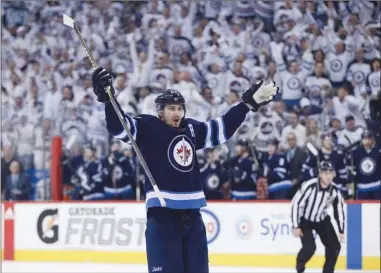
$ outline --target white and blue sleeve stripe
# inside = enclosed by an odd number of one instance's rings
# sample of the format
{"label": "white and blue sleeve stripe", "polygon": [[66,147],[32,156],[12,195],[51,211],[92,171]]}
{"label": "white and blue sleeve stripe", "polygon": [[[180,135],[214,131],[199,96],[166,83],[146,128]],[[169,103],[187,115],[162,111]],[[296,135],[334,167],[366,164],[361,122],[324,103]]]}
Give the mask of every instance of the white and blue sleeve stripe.
{"label": "white and blue sleeve stripe", "polygon": [[[125,116],[125,120],[127,124],[128,128],[133,136],[134,140],[136,140],[137,130],[137,124],[136,120],[128,116]],[[127,133],[123,128],[121,132],[117,134],[113,134],[114,137],[123,141],[128,141],[128,137]]]}
{"label": "white and blue sleeve stripe", "polygon": [[225,124],[222,118],[221,117],[216,119],[210,120],[205,123],[206,129],[206,135],[205,144],[204,148],[209,148],[217,146],[220,144],[225,143],[227,140],[225,129]]}

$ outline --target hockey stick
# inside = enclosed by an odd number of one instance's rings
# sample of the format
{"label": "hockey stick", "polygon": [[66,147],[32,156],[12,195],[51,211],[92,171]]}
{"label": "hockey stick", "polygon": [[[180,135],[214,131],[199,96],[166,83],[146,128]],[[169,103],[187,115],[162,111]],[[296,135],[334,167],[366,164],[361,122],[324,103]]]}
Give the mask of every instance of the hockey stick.
{"label": "hockey stick", "polygon": [[354,147],[355,149],[358,143],[359,142],[352,143],[352,142],[349,137],[345,134],[344,133],[344,137],[348,142],[349,146],[347,147],[347,151],[350,161],[350,170],[351,178],[352,178],[348,185],[349,189],[352,190],[353,195],[352,198],[355,199],[357,195],[357,189],[356,185],[355,180],[354,178],[356,177],[355,170],[353,154]]}
{"label": "hockey stick", "polygon": [[[166,203],[152,175],[133,137],[122,114],[117,105],[114,97],[111,92],[111,88],[107,86],[106,91],[110,99],[110,101],[124,129],[128,136],[129,140],[130,140],[135,151],[141,163],[158,198],[162,207],[166,207]],[[84,48],[91,63],[94,68],[97,68],[98,66],[95,62],[87,45],[83,38],[77,25],[73,19],[67,15],[63,13],[63,23],[73,29],[74,29]]]}
{"label": "hockey stick", "polygon": [[309,141],[306,145],[307,148],[315,157],[317,161],[317,171],[319,174],[320,159],[318,150],[316,149],[314,145],[310,142]]}

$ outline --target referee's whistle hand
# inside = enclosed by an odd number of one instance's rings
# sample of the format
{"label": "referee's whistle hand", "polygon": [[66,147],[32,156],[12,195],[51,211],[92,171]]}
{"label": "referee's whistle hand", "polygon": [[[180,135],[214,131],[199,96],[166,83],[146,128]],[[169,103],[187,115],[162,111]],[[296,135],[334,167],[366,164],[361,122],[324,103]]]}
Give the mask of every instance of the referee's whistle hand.
{"label": "referee's whistle hand", "polygon": [[292,231],[294,237],[297,237],[295,238],[303,236],[303,232],[302,231],[300,228],[294,228]]}

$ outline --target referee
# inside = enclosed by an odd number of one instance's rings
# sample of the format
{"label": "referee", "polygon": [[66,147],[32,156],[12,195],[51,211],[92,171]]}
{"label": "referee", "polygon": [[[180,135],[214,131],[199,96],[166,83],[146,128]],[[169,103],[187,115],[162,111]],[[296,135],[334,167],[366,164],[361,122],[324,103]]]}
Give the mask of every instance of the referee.
{"label": "referee", "polygon": [[344,214],[344,201],[336,184],[332,182],[335,176],[334,168],[330,162],[322,161],[319,167],[319,177],[305,182],[293,198],[291,212],[293,228],[293,235],[296,237],[301,237],[302,247],[297,256],[297,263],[296,268],[298,273],[304,272],[306,263],[310,260],[316,250],[316,246],[312,230],[316,231],[325,247],[325,263],[323,269],[323,273],[333,273],[341,247],[337,236],[333,226],[327,213],[328,208],[333,204],[334,216],[337,223],[340,235],[340,241],[343,242],[345,237],[344,232],[345,215]]}

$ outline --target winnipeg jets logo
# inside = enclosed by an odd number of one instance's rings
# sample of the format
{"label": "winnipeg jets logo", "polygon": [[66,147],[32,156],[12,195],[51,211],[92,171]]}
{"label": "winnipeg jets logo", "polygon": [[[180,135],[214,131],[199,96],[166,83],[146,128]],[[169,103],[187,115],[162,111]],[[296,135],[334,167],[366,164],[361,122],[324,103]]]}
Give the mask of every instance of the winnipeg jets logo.
{"label": "winnipeg jets logo", "polygon": [[365,79],[365,74],[361,71],[356,71],[353,76],[354,80],[357,84],[362,83]]}
{"label": "winnipeg jets logo", "polygon": [[376,168],[376,164],[374,160],[373,159],[369,157],[364,157],[360,163],[360,171],[365,175],[372,175]]}
{"label": "winnipeg jets logo", "polygon": [[[180,164],[185,166],[189,165],[190,160],[189,160],[191,153],[191,149],[190,147],[183,137],[182,142],[179,142],[180,146],[179,148],[176,148],[175,154],[176,152],[175,158]],[[176,146],[178,146],[177,144]]]}
{"label": "winnipeg jets logo", "polygon": [[219,177],[215,174],[211,174],[207,179],[207,185],[208,189],[213,190],[217,189],[220,183]]}
{"label": "winnipeg jets logo", "polygon": [[169,161],[174,168],[179,171],[184,172],[188,172],[193,169],[194,159],[194,153],[195,149],[193,144],[191,140],[185,135],[181,135],[174,138],[168,148],[168,157]]}
{"label": "winnipeg jets logo", "polygon": [[343,65],[341,61],[342,60],[337,59],[333,59],[335,60],[332,60],[330,64],[332,71],[337,72],[338,72],[342,69]]}

